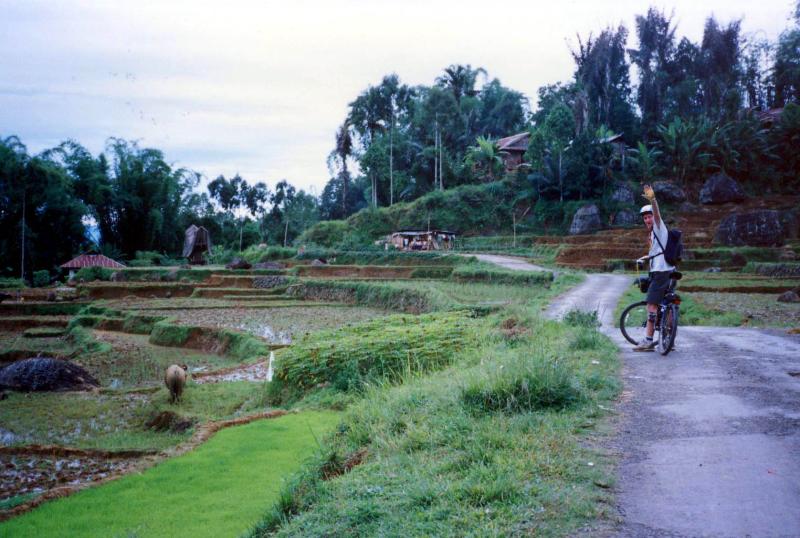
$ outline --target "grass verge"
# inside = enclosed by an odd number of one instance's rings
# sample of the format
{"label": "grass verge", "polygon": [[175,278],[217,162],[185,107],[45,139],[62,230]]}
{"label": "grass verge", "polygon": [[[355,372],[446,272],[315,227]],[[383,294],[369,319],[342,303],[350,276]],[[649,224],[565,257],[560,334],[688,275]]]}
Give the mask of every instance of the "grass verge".
{"label": "grass verge", "polygon": [[[679,324],[687,326],[728,326],[733,327],[742,325],[743,316],[741,312],[729,311],[709,306],[695,299],[691,293],[680,292],[680,284],[677,291],[681,299]],[[632,285],[621,297],[614,314],[615,327],[619,327],[619,318],[623,310],[630,304],[644,300],[646,296],[637,287]]]}
{"label": "grass verge", "polygon": [[[607,457],[586,446],[586,435],[606,413],[604,405],[618,394],[616,347],[592,327],[577,327],[541,320],[527,308],[516,307],[479,321],[492,331],[478,345],[465,350],[451,367],[427,376],[407,375],[403,385],[372,387],[361,401],[352,406],[322,453],[287,485],[274,507],[253,530],[250,536],[369,536],[562,535],[577,532],[589,522],[609,514],[610,465]],[[513,335],[502,330],[510,326],[519,328]]]}

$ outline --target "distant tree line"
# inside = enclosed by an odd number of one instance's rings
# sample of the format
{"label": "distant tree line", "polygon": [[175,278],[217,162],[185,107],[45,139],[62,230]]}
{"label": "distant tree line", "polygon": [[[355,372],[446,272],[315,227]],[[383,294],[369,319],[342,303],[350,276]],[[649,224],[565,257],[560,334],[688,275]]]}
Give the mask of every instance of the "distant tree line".
{"label": "distant tree line", "polygon": [[[234,251],[262,242],[272,245],[289,244],[316,221],[343,219],[367,207],[390,206],[458,186],[488,184],[508,177],[497,139],[517,133],[531,133],[524,164],[511,174],[515,201],[511,208],[515,228],[520,218],[536,221],[559,219],[580,200],[605,200],[620,181],[667,179],[693,189],[712,172],[723,171],[755,190],[792,190],[800,186],[800,8],[798,1],[793,20],[775,42],[742,34],[740,20],[723,24],[709,16],[699,43],[678,36],[672,16],[653,8],[635,18],[636,48],[629,47],[629,30],[623,26],[604,28],[598,35],[579,36],[571,50],[575,66],[573,78],[539,88],[535,111],[523,93],[506,87],[483,68],[451,64],[428,86],[407,86],[393,73],[356,95],[335,135],[327,162],[332,175],[318,199],[282,180],[270,188],[266,183],[218,176],[200,190],[201,177],[194,171],[170,166],[161,151],[116,138],[109,139],[104,152],[95,156],[73,140],[33,156],[15,136],[0,139],[0,273],[9,275],[54,267],[95,243],[101,251],[126,260],[145,250],[178,256],[186,227],[193,223],[208,227],[216,246]],[[87,238],[86,225],[97,227],[98,238]]]}
{"label": "distant tree line", "polygon": [[[36,155],[30,155],[20,140],[12,136],[0,140],[0,274],[20,275],[23,270],[27,279],[37,269],[53,270],[75,255],[92,247],[117,259],[130,260],[139,252],[163,253],[173,258],[179,255],[183,242],[185,229],[192,224],[204,225],[211,233],[213,243],[221,249],[237,250],[261,242],[276,245],[288,244],[307,227],[318,220],[317,199],[283,180],[277,183],[272,190],[263,182],[249,183],[238,175],[230,179],[220,176],[207,184],[207,192],[198,191],[201,175],[188,169],[172,167],[159,150],[139,147],[136,143],[114,138],[108,140],[106,150],[96,157],[78,143],[70,140]],[[96,238],[86,232],[96,227]]]}

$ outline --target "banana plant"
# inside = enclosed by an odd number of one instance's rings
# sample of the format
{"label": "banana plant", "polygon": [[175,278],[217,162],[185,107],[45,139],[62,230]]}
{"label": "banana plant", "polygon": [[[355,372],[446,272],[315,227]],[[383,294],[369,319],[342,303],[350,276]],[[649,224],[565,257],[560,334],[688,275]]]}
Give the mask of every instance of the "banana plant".
{"label": "banana plant", "polygon": [[639,178],[642,184],[650,184],[660,169],[659,160],[664,153],[655,147],[649,147],[641,141],[637,143],[637,147],[628,150],[628,158],[638,172]]}

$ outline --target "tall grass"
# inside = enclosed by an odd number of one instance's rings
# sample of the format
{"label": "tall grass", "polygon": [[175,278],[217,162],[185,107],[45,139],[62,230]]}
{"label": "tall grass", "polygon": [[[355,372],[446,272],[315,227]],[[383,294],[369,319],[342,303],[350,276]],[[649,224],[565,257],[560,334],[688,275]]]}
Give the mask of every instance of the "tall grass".
{"label": "tall grass", "polygon": [[269,391],[275,404],[295,401],[316,387],[331,386],[340,391],[359,391],[372,384],[384,382],[397,382],[410,375],[435,371],[452,363],[460,353],[476,344],[481,333],[477,321],[469,318],[467,311],[413,316],[392,316],[339,329],[323,331],[307,336],[289,348],[280,351],[276,357],[275,372]]}
{"label": "tall grass", "polygon": [[[363,399],[351,406],[336,434],[327,441],[325,450],[285,487],[278,501],[253,530],[251,536],[361,536],[572,535],[587,521],[612,516],[607,488],[611,482],[609,460],[584,444],[584,432],[606,413],[608,402],[618,394],[616,347],[592,327],[574,327],[540,320],[533,309],[517,304],[491,317],[476,320],[488,331],[475,346],[467,347],[448,368],[429,375],[408,376],[401,385],[368,387]],[[526,329],[512,342],[498,330],[501,318],[512,315],[517,325]],[[598,334],[592,345],[576,351],[570,344],[584,330]],[[332,466],[344,473],[332,479],[324,479]],[[350,468],[345,462],[354,461],[361,464]]]}
{"label": "tall grass", "polygon": [[457,281],[466,282],[470,281],[481,282],[505,284],[526,285],[543,285],[547,286],[553,281],[554,277],[553,272],[533,271],[518,271],[502,269],[490,264],[481,263],[468,266],[457,267],[452,273],[452,278]]}

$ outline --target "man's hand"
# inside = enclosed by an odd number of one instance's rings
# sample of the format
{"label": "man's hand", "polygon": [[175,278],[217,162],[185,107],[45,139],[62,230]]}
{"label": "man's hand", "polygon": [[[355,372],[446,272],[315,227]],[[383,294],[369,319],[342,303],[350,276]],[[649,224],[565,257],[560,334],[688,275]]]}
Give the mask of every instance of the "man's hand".
{"label": "man's hand", "polygon": [[646,199],[652,203],[655,198],[655,194],[652,187],[648,184],[645,184],[643,190],[643,195]]}

